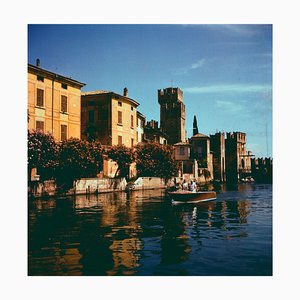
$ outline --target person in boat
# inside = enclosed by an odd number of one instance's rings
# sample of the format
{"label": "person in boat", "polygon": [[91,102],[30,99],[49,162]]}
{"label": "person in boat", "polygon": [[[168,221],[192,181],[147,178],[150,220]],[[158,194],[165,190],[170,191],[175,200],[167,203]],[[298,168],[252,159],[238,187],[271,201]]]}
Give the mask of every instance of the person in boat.
{"label": "person in boat", "polygon": [[191,180],[190,187],[190,191],[195,192],[197,191],[197,186],[195,180],[193,180],[192,182]]}
{"label": "person in boat", "polygon": [[184,190],[188,190],[188,182],[187,184],[186,180],[184,180],[182,186],[183,191]]}
{"label": "person in boat", "polygon": [[182,190],[182,185],[179,181],[179,183],[177,183],[176,188],[178,190]]}

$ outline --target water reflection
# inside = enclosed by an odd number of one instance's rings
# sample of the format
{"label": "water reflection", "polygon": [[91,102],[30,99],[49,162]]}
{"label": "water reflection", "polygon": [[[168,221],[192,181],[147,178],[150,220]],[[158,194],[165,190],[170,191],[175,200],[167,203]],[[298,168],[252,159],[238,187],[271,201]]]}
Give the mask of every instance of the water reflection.
{"label": "water reflection", "polygon": [[254,199],[258,195],[248,193],[257,189],[243,187],[241,192],[224,192],[218,195],[217,201],[191,205],[173,205],[163,190],[139,191],[134,191],[130,193],[111,193],[95,195],[85,195],[61,199],[34,200],[29,203],[29,220],[28,263],[29,275],[182,275],[197,274],[199,266],[205,262],[200,254],[208,249],[215,251],[231,245],[221,241],[243,239],[248,243],[250,227],[249,215],[254,213],[253,208],[258,206]]}

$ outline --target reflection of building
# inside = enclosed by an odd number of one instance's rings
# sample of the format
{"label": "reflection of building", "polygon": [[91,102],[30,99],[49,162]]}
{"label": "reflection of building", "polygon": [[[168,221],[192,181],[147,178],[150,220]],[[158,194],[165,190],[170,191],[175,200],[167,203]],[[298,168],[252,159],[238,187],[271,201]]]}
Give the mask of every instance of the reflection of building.
{"label": "reflection of building", "polygon": [[226,158],[226,175],[227,181],[236,182],[242,178],[246,177],[251,175],[251,157],[252,155],[250,151],[248,153],[246,150],[246,134],[241,132],[234,132],[232,133],[227,133],[225,142],[226,148],[225,154]]}
{"label": "reflection of building", "polygon": [[137,142],[137,113],[136,109],[139,103],[128,97],[128,91],[126,87],[122,96],[113,92],[103,91],[101,90],[89,92],[83,92],[81,98],[82,102],[81,103],[81,133],[82,139],[86,139],[91,138],[99,140],[104,145],[124,145],[128,147],[134,146]]}
{"label": "reflection of building", "polygon": [[166,144],[168,143],[168,139],[167,135],[162,132],[162,131],[158,126],[158,122],[153,120],[152,120],[148,122],[144,129],[145,137],[145,141],[149,141],[154,142],[161,144]]}
{"label": "reflection of building", "polygon": [[183,92],[178,88],[167,88],[162,90],[158,90],[158,101],[160,105],[160,125],[162,132],[168,136],[168,144],[174,144],[180,142],[186,142],[185,116],[186,114],[185,110],[185,106],[183,102]]}
{"label": "reflection of building", "polygon": [[[140,257],[138,251],[142,249],[142,243],[138,236],[138,231],[140,230],[140,226],[137,220],[137,214],[136,216],[138,202],[132,198],[130,202],[126,201],[126,194],[120,195],[123,198],[116,201],[114,194],[110,201],[106,201],[102,207],[103,211],[101,222],[101,226],[110,227],[114,227],[114,232],[108,232],[106,238],[112,241],[109,248],[111,252],[113,261],[113,267],[107,271],[107,275],[134,275],[139,264]],[[125,213],[126,217],[126,224],[121,225]]]}
{"label": "reflection of building", "polygon": [[44,132],[48,132],[52,134],[56,140],[65,140],[72,137],[76,138],[80,138],[80,97],[81,89],[85,84],[70,78],[45,70],[40,67],[40,62],[38,59],[36,66],[28,64],[28,130],[40,130]]}
{"label": "reflection of building", "polygon": [[212,135],[210,135],[210,140],[211,150],[213,154],[213,169],[214,179],[222,182],[226,181],[226,177],[225,158],[225,137],[224,133],[218,132],[216,134]]}

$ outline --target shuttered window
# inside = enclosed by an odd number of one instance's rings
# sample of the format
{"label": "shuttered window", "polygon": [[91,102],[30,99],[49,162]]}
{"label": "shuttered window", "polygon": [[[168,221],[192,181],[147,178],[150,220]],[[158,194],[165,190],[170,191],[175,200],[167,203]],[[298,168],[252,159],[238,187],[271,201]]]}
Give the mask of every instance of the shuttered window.
{"label": "shuttered window", "polygon": [[67,112],[68,105],[67,96],[63,95],[61,97],[61,112]]}
{"label": "shuttered window", "polygon": [[43,77],[39,75],[37,75],[37,80],[43,82],[44,82],[44,77]]}
{"label": "shuttered window", "polygon": [[180,147],[179,151],[180,149],[180,155],[185,155],[185,152],[184,147]]}
{"label": "shuttered window", "polygon": [[118,124],[122,124],[122,112],[120,111],[118,111]]}
{"label": "shuttered window", "polygon": [[67,140],[67,125],[61,125],[61,141],[63,141]]}
{"label": "shuttered window", "polygon": [[40,89],[37,89],[37,96],[36,105],[40,107],[44,107],[44,90]]}
{"label": "shuttered window", "polygon": [[118,136],[118,145],[122,145],[122,136]]}
{"label": "shuttered window", "polygon": [[133,129],[134,125],[134,117],[135,116],[131,115],[131,126]]}
{"label": "shuttered window", "polygon": [[42,121],[36,121],[36,130],[39,131],[44,131],[44,122]]}

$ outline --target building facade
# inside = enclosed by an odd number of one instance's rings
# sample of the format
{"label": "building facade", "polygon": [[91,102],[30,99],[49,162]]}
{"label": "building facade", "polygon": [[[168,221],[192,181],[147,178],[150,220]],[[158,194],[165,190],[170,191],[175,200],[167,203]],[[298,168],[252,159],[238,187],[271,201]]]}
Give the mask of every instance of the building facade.
{"label": "building facade", "polygon": [[272,183],[273,181],[273,159],[269,157],[264,157],[266,158],[251,158],[251,175],[254,179],[256,182],[263,183]]}
{"label": "building facade", "polygon": [[205,178],[205,180],[211,180],[214,178],[213,169],[213,156],[210,149],[210,140],[209,136],[207,136],[201,133],[197,133],[199,134],[194,135],[190,138],[191,150],[191,158],[195,159],[198,163],[199,177],[203,175]]}
{"label": "building facade", "polygon": [[178,88],[174,88],[170,87],[162,90],[158,90],[158,101],[160,105],[160,127],[162,132],[168,136],[168,144],[175,144],[181,142],[186,142],[186,115],[185,106],[183,102],[183,92]]}
{"label": "building facade", "polygon": [[158,126],[158,121],[152,120],[150,121],[148,121],[144,129],[145,137],[145,141],[148,142],[155,142],[161,144],[168,144],[168,139],[167,135],[162,132],[162,131]]}
{"label": "building facade", "polygon": [[138,142],[137,137],[137,110],[138,102],[128,97],[128,91],[125,87],[123,95],[112,92],[99,90],[98,91],[84,92],[81,95],[81,135],[82,139],[92,139],[99,140],[104,145],[112,146],[113,145],[124,145],[128,147],[133,147]]}
{"label": "building facade", "polygon": [[70,78],[51,72],[40,67],[40,62],[38,59],[36,65],[28,64],[28,130],[40,130],[46,133],[51,133],[57,141],[65,140],[72,137],[76,138],[80,138],[81,116],[80,112],[81,110],[81,89],[85,84]]}
{"label": "building facade", "polygon": [[137,112],[137,143],[145,142],[144,141],[144,130],[146,122],[146,117],[138,111]]}
{"label": "building facade", "polygon": [[225,146],[226,148],[225,152],[226,168],[226,177],[227,181],[232,182],[237,182],[243,178],[251,175],[251,157],[253,156],[251,152],[246,150],[246,133],[240,132],[234,132],[232,133],[230,132],[226,134]]}
{"label": "building facade", "polygon": [[179,168],[178,177],[187,181],[193,180],[193,179],[197,180],[198,178],[198,166],[195,160],[191,158],[191,145],[187,142],[181,142],[173,145],[174,147],[174,160],[178,162],[180,166]]}
{"label": "building facade", "polygon": [[215,133],[217,134],[211,135],[210,136],[210,141],[211,151],[213,155],[213,167],[214,179],[223,182],[227,181],[226,180],[226,175],[225,144],[225,134],[220,132]]}

